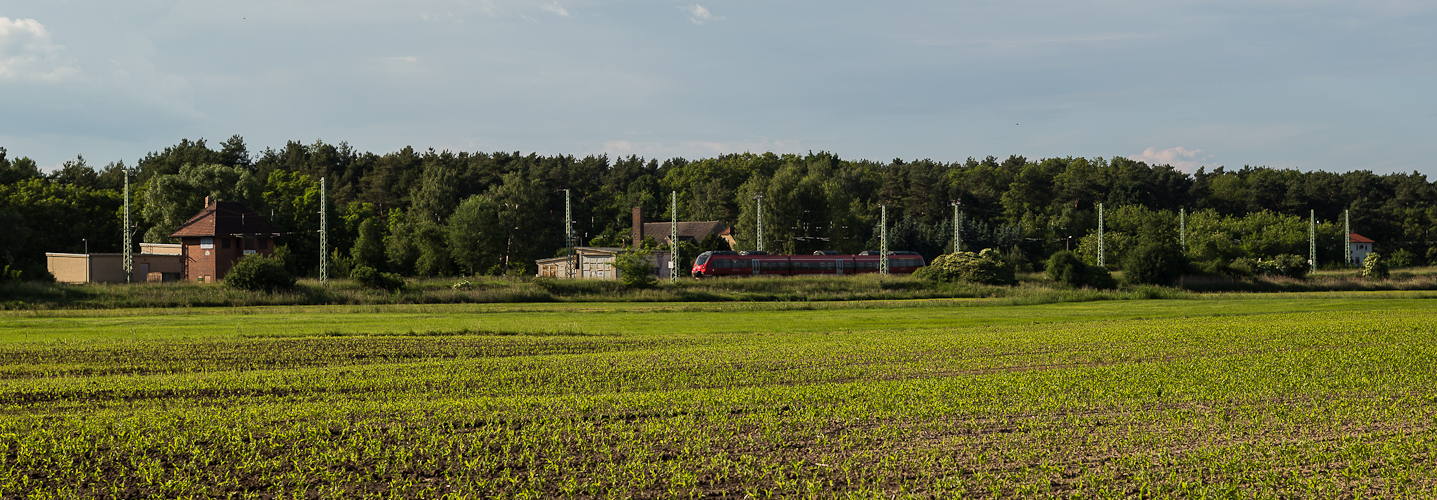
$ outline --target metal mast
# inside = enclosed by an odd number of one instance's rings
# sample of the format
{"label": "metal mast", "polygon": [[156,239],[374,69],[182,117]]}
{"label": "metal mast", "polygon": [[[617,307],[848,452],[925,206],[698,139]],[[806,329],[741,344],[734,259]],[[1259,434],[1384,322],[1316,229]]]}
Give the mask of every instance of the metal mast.
{"label": "metal mast", "polygon": [[761,193],[754,196],[754,199],[757,200],[757,245],[756,250],[759,251],[764,251],[763,228],[763,220],[762,201],[765,196]]}
{"label": "metal mast", "polygon": [[129,169],[122,169],[124,176],[124,208],[122,233],[123,259],[122,265],[126,278],[127,283],[133,282],[133,261],[131,219],[130,189],[129,182]]}
{"label": "metal mast", "polygon": [[1186,237],[1185,210],[1185,206],[1180,209],[1180,243],[1185,254],[1187,250]]}
{"label": "metal mast", "polygon": [[572,216],[570,198],[570,189],[563,189],[565,196],[565,213],[566,255],[568,262],[566,277],[572,279],[576,265],[574,261],[573,235],[572,224]]}
{"label": "metal mast", "polygon": [[954,239],[953,252],[956,253],[962,251],[961,226],[962,228],[961,207],[961,200],[957,200],[950,203],[954,208]]}
{"label": "metal mast", "polygon": [[881,211],[881,237],[880,260],[880,273],[884,275],[889,274],[888,247],[886,216],[886,205],[880,205]]}
{"label": "metal mast", "polygon": [[1350,210],[1344,210],[1344,229],[1343,242],[1345,261],[1345,265],[1352,266],[1351,238],[1350,219]]}
{"label": "metal mast", "polygon": [[320,224],[320,270],[319,268],[321,284],[327,284],[328,270],[327,245],[327,185],[326,178],[321,177],[320,185],[321,189]]}
{"label": "metal mast", "polygon": [[1315,238],[1315,232],[1316,228],[1315,219],[1315,210],[1310,210],[1310,223],[1309,227],[1310,245],[1310,268],[1314,273],[1317,269],[1317,264]]}
{"label": "metal mast", "polygon": [[670,250],[671,255],[670,262],[670,282],[677,282],[679,261],[678,250],[677,215],[677,196],[676,191],[671,191],[671,227]]}
{"label": "metal mast", "polygon": [[1103,204],[1099,202],[1098,207],[1099,214],[1098,227],[1098,237],[1099,235],[1097,250],[1097,266],[1105,266],[1104,243],[1104,221]]}

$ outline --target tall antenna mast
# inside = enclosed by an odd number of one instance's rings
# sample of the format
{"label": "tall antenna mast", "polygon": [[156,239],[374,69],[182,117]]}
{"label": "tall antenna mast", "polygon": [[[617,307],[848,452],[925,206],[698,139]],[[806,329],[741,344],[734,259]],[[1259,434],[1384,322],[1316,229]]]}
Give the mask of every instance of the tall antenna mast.
{"label": "tall antenna mast", "polygon": [[1099,235],[1097,250],[1097,266],[1105,266],[1104,243],[1104,219],[1103,204],[1099,202],[1098,207],[1099,212],[1098,229],[1098,237]]}
{"label": "tall antenna mast", "polygon": [[1185,206],[1180,209],[1180,241],[1183,250],[1185,254],[1187,250],[1186,235],[1185,212]]}
{"label": "tall antenna mast", "polygon": [[754,199],[757,200],[757,242],[756,251],[764,251],[763,228],[763,220],[762,201],[765,196],[761,193],[754,196]]}
{"label": "tall antenna mast", "polygon": [[880,259],[880,273],[884,275],[889,274],[888,245],[888,239],[886,219],[886,205],[881,205],[881,226]]}
{"label": "tall antenna mast", "polygon": [[1310,210],[1310,223],[1309,227],[1310,251],[1310,268],[1313,273],[1317,270],[1317,264],[1315,238],[1316,225],[1315,222],[1315,210]]}
{"label": "tall antenna mast", "polygon": [[1353,263],[1351,248],[1350,211],[1345,209],[1344,212],[1344,228],[1343,243],[1345,259],[1345,264],[1352,267]]}
{"label": "tall antenna mast", "polygon": [[953,237],[954,241],[953,248],[953,252],[956,253],[961,252],[962,247],[961,232],[962,221],[961,216],[961,200],[954,200],[951,204],[954,208],[954,233]]}
{"label": "tall antenna mast", "polygon": [[129,168],[121,168],[124,175],[124,209],[122,235],[123,255],[123,270],[125,274],[127,283],[133,283],[133,263],[131,217],[130,188],[129,181]]}
{"label": "tall antenna mast", "polygon": [[670,250],[671,255],[670,262],[670,282],[677,282],[679,261],[678,250],[677,215],[677,196],[676,191],[671,191],[671,227]]}
{"label": "tall antenna mast", "polygon": [[321,189],[320,226],[320,280],[322,284],[327,284],[328,272],[327,243],[327,179],[322,176],[320,184]]}
{"label": "tall antenna mast", "polygon": [[567,274],[567,278],[573,278],[574,271],[576,266],[574,259],[572,217],[570,198],[570,189],[564,189],[565,197],[565,212],[566,256],[568,259]]}

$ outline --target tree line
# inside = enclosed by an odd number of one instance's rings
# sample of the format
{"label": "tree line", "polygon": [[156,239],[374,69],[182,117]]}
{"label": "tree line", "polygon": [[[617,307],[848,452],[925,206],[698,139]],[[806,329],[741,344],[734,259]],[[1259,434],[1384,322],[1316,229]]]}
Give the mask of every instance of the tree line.
{"label": "tree line", "polygon": [[[130,174],[135,241],[170,242],[168,234],[202,207],[204,197],[243,202],[289,234],[282,240],[292,270],[304,276],[317,274],[322,178],[326,181],[329,243],[337,270],[359,265],[410,276],[533,272],[535,259],[554,256],[564,248],[564,190],[569,190],[577,245],[628,246],[631,208],[641,206],[656,221],[668,220],[670,192],[678,192],[680,220],[721,220],[736,227],[737,250],[754,249],[758,194],[763,196],[765,248],[793,255],[828,249],[848,253],[879,248],[879,211],[888,210],[890,249],[913,250],[930,259],[953,250],[954,203],[960,204],[964,250],[993,248],[1021,266],[1040,266],[1053,252],[1070,249],[1093,262],[1099,203],[1104,205],[1109,256],[1147,238],[1184,239],[1194,262],[1306,253],[1309,211],[1320,221],[1319,263],[1336,265],[1342,258],[1341,220],[1349,209],[1353,231],[1373,239],[1385,253],[1400,250],[1418,264],[1437,260],[1431,229],[1437,220],[1437,188],[1420,173],[1380,175],[1361,170],[1339,173],[1258,167],[1202,169],[1192,173],[1122,158],[969,158],[962,162],[846,160],[827,152],[805,154],[742,153],[699,159],[584,156],[418,150],[408,147],[384,154],[358,151],[346,144],[292,142],[252,153],[239,135],[213,147],[203,139],[185,141],[147,155],[130,166],[119,160],[96,169],[81,156],[46,174],[28,157],[13,158],[0,147],[0,262],[33,277],[44,275],[44,252],[120,252],[122,188],[127,170]],[[1179,234],[1179,211],[1186,213],[1187,234]],[[692,245],[680,249],[687,259],[702,248]]]}

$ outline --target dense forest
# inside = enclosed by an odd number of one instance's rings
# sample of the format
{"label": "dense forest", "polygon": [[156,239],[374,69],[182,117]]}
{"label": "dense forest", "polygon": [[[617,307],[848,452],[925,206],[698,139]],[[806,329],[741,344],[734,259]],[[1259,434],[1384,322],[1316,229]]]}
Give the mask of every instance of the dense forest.
{"label": "dense forest", "polygon": [[[535,260],[563,252],[565,189],[571,196],[577,244],[628,245],[631,207],[640,206],[656,221],[668,220],[670,192],[678,192],[680,220],[721,220],[736,227],[739,250],[754,248],[755,195],[764,195],[765,247],[784,253],[877,249],[881,206],[888,210],[890,248],[916,251],[929,258],[953,250],[954,202],[961,202],[963,249],[996,248],[1018,263],[1038,264],[1053,252],[1069,248],[1093,261],[1099,204],[1103,203],[1108,259],[1141,238],[1182,239],[1193,261],[1268,257],[1285,253],[1307,256],[1309,213],[1319,220],[1318,261],[1325,266],[1341,263],[1343,210],[1349,210],[1352,231],[1376,240],[1379,252],[1396,252],[1416,264],[1437,260],[1431,228],[1437,220],[1437,188],[1421,174],[1330,173],[1250,167],[1184,173],[1166,165],[1151,165],[1122,158],[969,158],[963,162],[843,160],[832,154],[732,154],[698,160],[556,156],[404,149],[380,155],[337,144],[291,142],[253,154],[238,135],[213,148],[204,140],[185,140],[127,165],[117,161],[96,169],[80,156],[47,174],[34,161],[0,149],[0,262],[31,277],[44,276],[44,252],[120,252],[125,171],[130,172],[135,242],[169,242],[167,235],[201,208],[204,197],[243,202],[289,233],[282,241],[292,270],[310,275],[317,273],[322,178],[327,184],[330,243],[337,271],[358,263],[411,276],[533,272]],[[702,248],[686,246],[680,250],[689,257]]]}

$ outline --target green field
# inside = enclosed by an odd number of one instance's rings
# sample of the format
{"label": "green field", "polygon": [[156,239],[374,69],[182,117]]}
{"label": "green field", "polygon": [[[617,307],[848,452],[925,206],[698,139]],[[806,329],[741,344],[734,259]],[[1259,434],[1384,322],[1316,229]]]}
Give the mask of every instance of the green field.
{"label": "green field", "polygon": [[1437,390],[1437,295],[1430,292],[1348,292],[1338,293],[1191,296],[1178,300],[1123,300],[1038,304],[1002,299],[949,299],[863,302],[441,304],[152,309],[0,311],[0,496],[11,497],[600,497],[1032,497],[1380,497],[1437,495]]}

